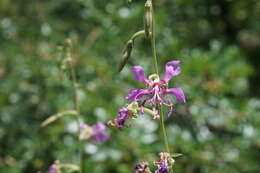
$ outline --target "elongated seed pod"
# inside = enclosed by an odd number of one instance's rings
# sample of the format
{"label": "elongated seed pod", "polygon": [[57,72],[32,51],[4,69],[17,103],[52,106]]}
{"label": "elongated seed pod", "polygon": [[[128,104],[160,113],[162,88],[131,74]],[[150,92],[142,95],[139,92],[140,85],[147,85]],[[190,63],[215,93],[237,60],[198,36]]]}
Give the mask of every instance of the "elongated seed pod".
{"label": "elongated seed pod", "polygon": [[121,60],[118,66],[118,71],[121,72],[123,68],[126,64],[129,59],[130,58],[133,47],[133,40],[129,40],[127,43],[127,44],[123,52],[123,55]]}
{"label": "elongated seed pod", "polygon": [[145,8],[144,21],[144,25],[145,35],[147,38],[151,35],[152,29],[153,16],[152,13],[152,4],[151,0],[147,0],[145,4]]}

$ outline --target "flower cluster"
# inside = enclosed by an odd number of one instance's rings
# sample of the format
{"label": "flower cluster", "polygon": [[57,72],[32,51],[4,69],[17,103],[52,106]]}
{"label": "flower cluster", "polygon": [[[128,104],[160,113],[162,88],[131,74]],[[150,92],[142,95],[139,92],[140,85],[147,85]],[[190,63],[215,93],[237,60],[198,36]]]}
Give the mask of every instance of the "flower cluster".
{"label": "flower cluster", "polygon": [[[108,124],[112,126],[116,126],[120,128],[126,127],[125,123],[127,119],[132,118],[136,118],[138,110],[142,113],[146,112],[152,115],[154,119],[160,119],[159,110],[159,106],[162,105],[169,107],[168,117],[172,114],[173,110],[173,106],[174,104],[172,100],[167,96],[173,96],[177,102],[181,103],[185,103],[185,96],[181,88],[168,88],[168,84],[171,78],[178,75],[181,71],[179,66],[181,61],[169,61],[165,66],[165,75],[161,78],[156,74],[152,74],[147,78],[144,73],[144,69],[140,66],[135,66],[131,67],[134,77],[138,81],[142,82],[146,85],[144,89],[139,89],[135,88],[130,90],[128,95],[126,99],[132,102],[119,110],[118,115],[114,122],[110,120]],[[152,110],[146,107],[147,104],[151,106]]]}
{"label": "flower cluster", "polygon": [[86,140],[91,139],[98,143],[106,141],[108,138],[108,137],[105,133],[105,126],[102,122],[101,124],[100,122],[92,126],[89,126],[83,122],[81,122],[80,125],[80,132],[79,139],[82,140]]}
{"label": "flower cluster", "polygon": [[[165,152],[162,152],[158,155],[160,155],[160,159],[156,161],[154,161],[154,165],[158,167],[157,168],[155,171],[155,173],[170,173],[170,169],[173,165],[174,163],[174,159],[171,158],[170,154]],[[140,162],[142,163],[137,163],[134,169],[135,173],[152,173],[149,168],[149,164],[146,162]]]}

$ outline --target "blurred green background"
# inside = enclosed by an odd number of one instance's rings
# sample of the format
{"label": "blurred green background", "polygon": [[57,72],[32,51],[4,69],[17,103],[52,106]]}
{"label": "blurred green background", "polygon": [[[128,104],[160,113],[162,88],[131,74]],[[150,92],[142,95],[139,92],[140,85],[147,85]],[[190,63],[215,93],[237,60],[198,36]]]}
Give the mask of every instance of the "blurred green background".
{"label": "blurred green background", "polygon": [[[134,1],[130,4],[123,0],[46,0],[42,1],[28,0],[0,0],[0,173],[34,173],[39,170],[44,171],[56,159],[66,163],[77,163],[77,148],[75,134],[75,121],[68,116],[41,130],[40,123],[52,114],[73,108],[71,84],[65,74],[60,69],[60,53],[58,47],[63,45],[66,38],[71,38],[73,43],[72,51],[78,79],[82,114],[87,123],[92,124],[98,121],[105,122],[116,117],[118,109],[126,103],[124,99],[129,89],[143,85],[133,80],[130,70],[126,67],[120,74],[115,70],[125,44],[132,34],[143,28],[143,6],[145,1]],[[164,73],[164,64],[168,61],[175,59],[181,60],[182,74],[171,80],[170,87],[182,87],[187,97],[187,103],[183,105],[177,104],[174,115],[167,119],[166,124],[171,149],[185,155],[176,160],[175,173],[260,173],[260,66],[260,0],[155,0],[157,50],[159,57],[160,73]],[[131,173],[135,162],[155,159],[164,146],[159,133],[158,123],[146,116],[132,121],[132,127],[122,131],[109,129],[110,140],[98,146],[92,143],[85,143],[86,158],[85,162],[88,172],[103,173]],[[137,39],[130,64],[145,66],[147,75],[153,72],[150,45],[145,39]]]}

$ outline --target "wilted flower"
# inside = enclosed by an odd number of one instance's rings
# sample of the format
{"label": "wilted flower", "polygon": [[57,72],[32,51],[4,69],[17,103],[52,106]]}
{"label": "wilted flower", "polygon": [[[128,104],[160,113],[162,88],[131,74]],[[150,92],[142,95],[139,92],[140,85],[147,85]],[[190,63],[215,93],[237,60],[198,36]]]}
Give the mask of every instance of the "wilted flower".
{"label": "wilted flower", "polygon": [[102,142],[106,141],[108,138],[106,134],[105,133],[105,125],[102,123],[98,123],[92,126],[88,126],[88,125],[82,122],[80,124],[80,137],[79,135],[80,140],[83,140],[92,139],[97,142],[99,143]]}
{"label": "wilted flower", "polygon": [[139,107],[138,108],[138,103],[134,102],[133,103],[125,105],[126,106],[122,108],[118,111],[118,115],[117,117],[114,121],[114,123],[112,120],[108,121],[108,125],[117,127],[122,128],[122,127],[126,127],[128,126],[124,123],[126,123],[127,119],[131,118],[135,118]]}
{"label": "wilted flower", "polygon": [[141,162],[143,163],[138,163],[136,164],[134,169],[135,173],[151,173],[150,168],[149,170],[148,163],[146,162]]}
{"label": "wilted flower", "polygon": [[133,119],[137,117],[138,110],[139,111],[143,114],[145,112],[153,116],[155,119],[159,117],[158,112],[159,111],[153,111],[147,108],[139,107],[137,102],[133,102],[130,104],[124,105],[126,106],[122,108],[118,111],[118,115],[117,117],[113,122],[112,120],[108,121],[108,125],[118,127],[118,128],[129,127],[125,124],[128,119],[131,118]]}
{"label": "wilted flower", "polygon": [[159,109],[159,105],[163,104],[171,108],[168,114],[169,116],[172,112],[173,108],[173,102],[168,97],[167,99],[167,95],[171,95],[180,103],[185,103],[185,97],[183,92],[181,88],[168,88],[168,83],[171,78],[180,74],[180,66],[179,68],[180,61],[171,61],[166,64],[165,69],[165,73],[162,79],[156,74],[150,75],[148,80],[146,76],[145,76],[143,68],[140,66],[135,66],[131,68],[131,69],[136,80],[143,82],[146,86],[146,89],[131,89],[127,97],[126,98],[131,101],[134,102],[141,102],[141,106],[144,106],[146,102],[153,106],[158,110]]}
{"label": "wilted flower", "polygon": [[122,128],[122,127],[126,127],[125,123],[127,119],[131,117],[131,113],[128,109],[124,107],[125,108],[123,108],[118,111],[118,115],[116,119],[114,121],[110,120],[108,121],[108,125],[117,127]]}

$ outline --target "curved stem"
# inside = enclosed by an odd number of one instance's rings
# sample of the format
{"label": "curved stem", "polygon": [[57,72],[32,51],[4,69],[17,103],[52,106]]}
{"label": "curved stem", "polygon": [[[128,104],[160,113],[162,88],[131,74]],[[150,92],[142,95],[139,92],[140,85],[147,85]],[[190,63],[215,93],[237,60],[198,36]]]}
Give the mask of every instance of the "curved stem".
{"label": "curved stem", "polygon": [[132,40],[133,40],[133,43],[135,39],[140,36],[145,35],[145,31],[143,30],[137,32],[129,39]]}

